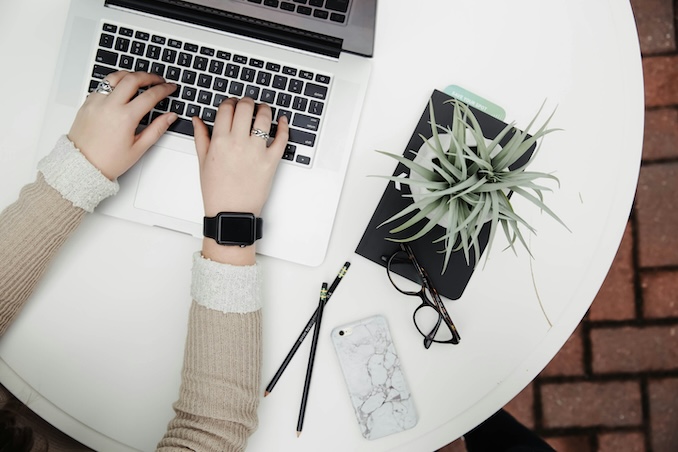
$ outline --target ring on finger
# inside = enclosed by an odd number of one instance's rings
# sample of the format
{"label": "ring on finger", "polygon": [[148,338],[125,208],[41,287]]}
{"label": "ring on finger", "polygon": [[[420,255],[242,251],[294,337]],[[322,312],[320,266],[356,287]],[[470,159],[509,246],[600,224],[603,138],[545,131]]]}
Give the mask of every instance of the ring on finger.
{"label": "ring on finger", "polygon": [[97,93],[102,94],[107,96],[108,95],[113,92],[114,88],[107,79],[103,79],[103,80],[99,82],[94,92]]}
{"label": "ring on finger", "polygon": [[272,140],[272,139],[268,133],[262,130],[257,128],[253,128],[251,131],[251,136],[255,136],[264,139],[266,142],[267,147],[271,144]]}

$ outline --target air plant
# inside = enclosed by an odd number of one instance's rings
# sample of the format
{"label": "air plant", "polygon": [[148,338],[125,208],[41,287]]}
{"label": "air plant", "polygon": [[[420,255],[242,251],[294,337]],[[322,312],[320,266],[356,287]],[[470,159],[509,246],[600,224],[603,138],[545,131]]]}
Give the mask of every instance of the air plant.
{"label": "air plant", "polygon": [[[486,140],[478,120],[467,105],[455,99],[445,101],[454,105],[451,127],[437,124],[432,102],[429,106],[430,111],[431,139],[419,134],[424,143],[419,151],[410,150],[416,157],[412,160],[400,155],[378,151],[395,159],[410,169],[410,177],[391,176],[386,179],[408,185],[412,194],[402,195],[414,198],[413,202],[378,226],[404,219],[389,232],[394,234],[407,230],[415,230],[410,237],[388,239],[397,242],[409,242],[421,238],[439,224],[445,228],[443,235],[433,240],[434,244],[443,242],[445,254],[442,273],[446,270],[451,253],[462,249],[467,262],[470,266],[470,251],[472,248],[476,257],[480,256],[479,236],[484,225],[489,222],[490,228],[487,255],[489,253],[494,236],[499,226],[503,229],[511,249],[515,252],[515,244],[518,240],[531,255],[520,225],[531,232],[536,232],[514,209],[510,198],[513,193],[529,201],[567,228],[558,216],[544,204],[543,192],[552,190],[538,183],[538,179],[548,179],[560,183],[554,175],[526,170],[537,154],[541,144],[536,146],[529,159],[518,160],[545,135],[555,130],[546,128],[553,115],[532,135],[527,134],[541,112],[541,108],[523,132],[510,123],[492,141]],[[430,151],[433,158],[427,166],[416,162],[423,151]],[[415,225],[421,225],[417,231]]]}

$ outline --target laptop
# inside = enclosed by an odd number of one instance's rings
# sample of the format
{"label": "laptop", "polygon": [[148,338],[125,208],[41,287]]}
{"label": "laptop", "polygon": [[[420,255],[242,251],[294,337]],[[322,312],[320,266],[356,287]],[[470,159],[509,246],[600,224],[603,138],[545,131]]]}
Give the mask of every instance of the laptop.
{"label": "laptop", "polygon": [[264,220],[264,238],[256,244],[260,254],[310,266],[321,265],[326,254],[370,74],[375,32],[376,0],[72,0],[40,140],[39,153],[47,154],[60,135],[67,132],[83,100],[109,72],[120,70],[155,72],[180,86],[172,96],[159,103],[140,126],[166,111],[175,111],[180,119],[132,169],[120,178],[121,192],[101,203],[96,212],[127,220],[201,237],[203,208],[190,116],[199,115],[210,127],[219,104],[227,97],[251,97],[258,103],[268,103],[274,112],[273,134],[279,117],[286,114],[291,125],[289,142],[275,178],[268,201],[261,216]]}

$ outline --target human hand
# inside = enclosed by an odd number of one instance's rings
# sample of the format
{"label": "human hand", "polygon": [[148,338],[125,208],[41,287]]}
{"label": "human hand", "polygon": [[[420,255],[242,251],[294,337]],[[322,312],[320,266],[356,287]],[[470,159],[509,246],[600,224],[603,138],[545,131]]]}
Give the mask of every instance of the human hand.
{"label": "human hand", "polygon": [[211,139],[204,123],[197,117],[193,118],[194,134],[197,153],[199,160],[201,185],[206,216],[214,216],[221,211],[252,213],[259,217],[269,194],[273,178],[286,146],[288,138],[288,126],[286,117],[280,119],[275,139],[268,148],[265,139],[250,134],[252,127],[268,132],[271,128],[272,112],[267,104],[259,104],[253,127],[252,120],[255,105],[252,99],[246,97],[238,101],[233,98],[226,99],[220,106],[217,114]]}
{"label": "human hand", "polygon": [[[69,132],[68,137],[89,161],[93,165],[111,180],[115,180],[137,162],[141,157],[165,132],[178,116],[174,113],[166,113],[157,118],[140,133],[136,135],[136,130],[142,118],[159,102],[170,94],[176,89],[176,85],[167,83],[158,75],[142,72],[129,73],[125,70],[109,74],[106,78],[114,89],[109,95],[94,92],[90,94],[78,112]],[[132,100],[139,89],[147,86],[151,87]]]}

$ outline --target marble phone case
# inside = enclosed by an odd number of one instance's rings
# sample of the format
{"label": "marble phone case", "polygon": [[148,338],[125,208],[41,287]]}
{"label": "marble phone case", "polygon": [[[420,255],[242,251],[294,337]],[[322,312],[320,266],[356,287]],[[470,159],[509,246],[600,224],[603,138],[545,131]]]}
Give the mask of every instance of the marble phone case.
{"label": "marble phone case", "polygon": [[415,426],[418,419],[409,388],[402,371],[400,361],[393,343],[386,319],[381,314],[338,327],[332,330],[331,336],[340,364],[356,416],[363,436],[368,439],[374,439],[409,429]]}

